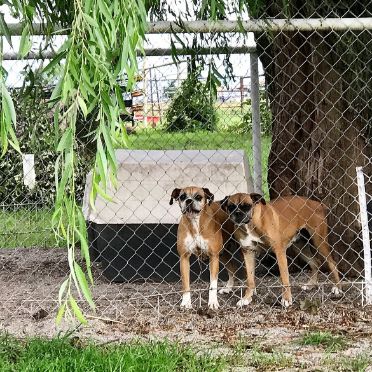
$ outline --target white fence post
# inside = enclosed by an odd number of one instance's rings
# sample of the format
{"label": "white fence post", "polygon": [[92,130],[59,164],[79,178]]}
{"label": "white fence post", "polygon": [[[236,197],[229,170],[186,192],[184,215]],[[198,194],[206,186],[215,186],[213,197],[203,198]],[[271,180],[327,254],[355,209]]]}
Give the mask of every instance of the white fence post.
{"label": "white fence post", "polygon": [[253,164],[253,169],[254,191],[262,195],[262,177],[261,144],[261,134],[260,111],[259,81],[258,58],[257,53],[251,53],[250,58],[251,89],[250,95],[251,99],[252,115],[252,130]]}
{"label": "white fence post", "polygon": [[360,212],[360,218],[362,229],[363,250],[364,254],[364,260],[365,282],[365,303],[368,305],[372,304],[372,283],[371,260],[371,252],[368,221],[367,211],[367,207],[364,176],[363,172],[362,167],[356,167],[357,177],[358,189]]}
{"label": "white fence post", "polygon": [[23,181],[24,185],[31,189],[31,190],[35,188],[36,184],[35,164],[34,159],[34,154],[22,154],[23,166]]}

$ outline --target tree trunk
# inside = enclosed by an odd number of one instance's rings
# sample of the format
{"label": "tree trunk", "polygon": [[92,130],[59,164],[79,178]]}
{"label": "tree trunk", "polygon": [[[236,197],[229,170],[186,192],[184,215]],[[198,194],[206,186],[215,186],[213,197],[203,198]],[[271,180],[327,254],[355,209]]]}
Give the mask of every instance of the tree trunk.
{"label": "tree trunk", "polygon": [[[366,137],[366,123],[371,122],[371,111],[355,89],[349,89],[352,85],[348,77],[348,64],[338,62],[343,59],[333,48],[332,40],[326,33],[278,33],[271,39],[261,34],[257,39],[269,87],[268,91],[273,115],[272,146],[269,158],[269,168],[268,179],[271,198],[281,195],[297,194],[323,201],[329,207],[328,223],[330,228],[329,241],[339,262],[339,268],[343,274],[353,276],[361,275],[363,266],[360,232],[358,194],[355,167],[363,165],[365,173],[371,175],[371,146]],[[372,194],[372,185],[367,179],[367,193]]]}

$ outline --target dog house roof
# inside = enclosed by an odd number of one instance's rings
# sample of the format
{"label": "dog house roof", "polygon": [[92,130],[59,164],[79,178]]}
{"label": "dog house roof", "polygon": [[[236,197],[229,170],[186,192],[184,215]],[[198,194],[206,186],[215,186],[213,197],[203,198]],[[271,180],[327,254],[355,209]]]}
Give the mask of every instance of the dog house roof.
{"label": "dog house roof", "polygon": [[220,200],[226,195],[238,192],[252,192],[253,188],[248,161],[244,150],[116,150],[118,165],[118,188],[109,186],[107,192],[113,201],[108,201],[98,196],[95,202],[95,209],[89,205],[89,197],[92,181],[91,173],[88,174],[84,196],[83,209],[84,215],[87,220],[100,224],[170,224],[179,223],[180,213],[177,203],[170,206],[169,201],[172,190],[176,187],[180,188],[191,185],[209,188],[211,192],[215,194],[215,200]]}

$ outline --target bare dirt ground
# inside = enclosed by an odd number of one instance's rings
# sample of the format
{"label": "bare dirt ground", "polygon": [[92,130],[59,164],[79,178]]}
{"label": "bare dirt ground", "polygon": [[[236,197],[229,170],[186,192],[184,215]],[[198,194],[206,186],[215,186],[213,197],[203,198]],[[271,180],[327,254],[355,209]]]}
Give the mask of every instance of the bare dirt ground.
{"label": "bare dirt ground", "polygon": [[[97,309],[95,313],[89,311],[89,325],[76,328],[75,335],[81,339],[90,338],[102,343],[136,339],[170,339],[219,352],[236,354],[238,350],[243,360],[236,363],[244,365],[244,358],[249,358],[252,352],[276,355],[289,355],[293,360],[291,366],[284,367],[274,358],[274,366],[261,367],[256,363],[257,369],[314,370],[355,370],[338,368],[331,360],[343,357],[350,358],[362,355],[372,359],[372,307],[361,305],[360,285],[345,285],[343,298],[337,299],[329,298],[327,287],[305,293],[294,287],[295,303],[290,309],[283,310],[276,301],[280,291],[277,278],[269,277],[258,280],[258,293],[256,301],[247,308],[238,310],[235,306],[241,292],[239,288],[234,295],[219,295],[221,309],[213,313],[206,309],[207,283],[192,283],[194,306],[193,311],[180,311],[178,306],[180,299],[179,284],[149,283],[111,284],[100,275],[99,267],[94,267],[95,284],[93,291]],[[51,337],[75,328],[70,322],[64,322],[58,329],[54,322],[57,306],[58,290],[68,271],[66,252],[61,249],[28,249],[0,250],[0,330],[20,337],[40,335]],[[327,352],[320,346],[302,346],[299,341],[305,333],[327,330],[346,339],[346,345],[336,352]],[[292,283],[300,282],[305,278],[292,276]]]}

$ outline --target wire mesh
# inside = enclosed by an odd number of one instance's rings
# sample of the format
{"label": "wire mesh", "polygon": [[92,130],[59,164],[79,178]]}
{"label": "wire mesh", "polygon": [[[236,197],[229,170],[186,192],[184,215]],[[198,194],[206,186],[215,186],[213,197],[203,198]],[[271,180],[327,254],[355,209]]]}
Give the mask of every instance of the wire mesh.
{"label": "wire mesh", "polygon": [[[98,213],[93,215],[84,199],[89,192],[89,172],[94,148],[84,140],[88,124],[81,120],[80,171],[78,175],[79,197],[85,205],[95,284],[93,291],[98,314],[113,319],[141,319],[141,326],[154,317],[178,316],[181,307],[203,308],[208,306],[234,312],[244,298],[247,267],[242,253],[254,258],[256,285],[253,301],[245,301],[250,310],[265,311],[281,304],[285,262],[289,263],[289,281],[292,297],[282,304],[304,308],[326,303],[340,303],[358,307],[363,304],[364,273],[363,251],[355,168],[362,165],[364,173],[370,232],[372,219],[371,144],[371,30],[351,31],[259,32],[254,35],[259,59],[259,93],[258,102],[261,130],[263,196],[267,204],[252,202],[256,215],[260,213],[260,218],[249,222],[248,245],[237,238],[238,225],[226,232],[232,241],[223,248],[230,256],[222,262],[218,244],[224,227],[215,228],[202,222],[210,207],[206,192],[196,189],[185,195],[194,209],[184,214],[182,224],[190,227],[179,234],[181,252],[177,251],[177,227],[182,214],[180,209],[182,190],[169,207],[169,200],[174,189],[195,186],[208,189],[215,196],[212,224],[231,223],[231,216],[220,211],[222,198],[240,192],[255,193],[250,173],[253,167],[251,78],[247,55],[230,55],[235,79],[221,79],[214,93],[208,73],[211,64],[223,75],[227,56],[207,55],[204,66],[199,58],[186,56],[176,65],[170,57],[145,57],[135,90],[124,96],[129,112],[123,114],[128,134],[128,151],[118,151],[119,167],[119,188],[111,190],[116,203],[100,200]],[[45,104],[49,94],[41,86],[38,94],[19,95],[22,77],[16,80],[12,65],[7,65],[18,115],[17,132],[24,152],[35,155],[36,187],[31,190],[25,184],[21,157],[12,151],[0,160],[0,267],[1,320],[6,325],[14,317],[39,319],[41,308],[51,315],[56,307],[59,287],[68,271],[63,240],[56,243],[51,224],[54,190],[54,144],[52,116]],[[191,255],[190,302],[181,285],[180,258]],[[343,292],[337,294],[326,261],[330,256],[335,260]],[[301,9],[294,17],[334,16],[332,10]],[[274,209],[269,202],[279,196],[293,196],[287,206]],[[210,278],[210,259],[217,255],[220,267],[218,277]],[[236,265],[236,280],[227,282],[226,261]],[[294,194],[315,201],[310,206],[298,206]],[[361,16],[354,3],[342,16]],[[279,17],[278,9],[267,8],[266,17]],[[315,223],[326,227],[320,236],[316,227],[308,222],[315,219]],[[238,165],[231,160],[236,153],[241,155]],[[329,243],[329,248],[319,252],[319,246]],[[238,211],[246,203],[238,202],[234,206]],[[216,280],[222,292],[216,295]],[[287,235],[288,226],[295,232]],[[278,270],[278,256],[282,266]]]}

